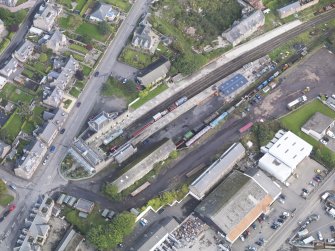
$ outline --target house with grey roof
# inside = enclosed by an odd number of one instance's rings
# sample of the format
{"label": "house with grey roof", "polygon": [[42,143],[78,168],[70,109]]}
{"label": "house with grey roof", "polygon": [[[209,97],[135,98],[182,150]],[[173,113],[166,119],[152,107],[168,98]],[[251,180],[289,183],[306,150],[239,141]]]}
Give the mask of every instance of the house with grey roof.
{"label": "house with grey roof", "polygon": [[47,4],[45,7],[41,6],[38,13],[35,16],[33,22],[33,24],[35,27],[45,31],[50,32],[54,24],[57,17],[60,13],[61,12],[61,8],[52,4]]}
{"label": "house with grey roof", "polygon": [[100,3],[97,9],[91,13],[90,17],[89,17],[91,21],[100,22],[104,21],[111,22],[115,20],[119,15],[119,11],[116,10],[112,8],[112,6],[108,4]]}
{"label": "house with grey roof", "polygon": [[153,84],[153,85],[157,83],[166,77],[168,72],[169,72],[171,65],[171,63],[168,59],[164,57],[160,57],[159,59],[154,62],[143,69],[139,70],[137,74],[136,79],[141,85],[148,86],[148,85]]}
{"label": "house with grey roof", "polygon": [[335,120],[319,112],[316,112],[301,128],[302,131],[308,135],[309,135],[318,140],[322,139],[326,134],[327,130],[332,128],[335,124]]}
{"label": "house with grey roof", "polygon": [[32,54],[34,49],[34,45],[31,41],[27,40],[25,40],[25,41],[19,49],[14,52],[14,57],[21,62],[26,62]]}
{"label": "house with grey roof", "polygon": [[43,103],[52,107],[57,108],[58,108],[61,103],[63,99],[64,92],[59,87],[55,87],[51,94],[46,98],[43,101]]}
{"label": "house with grey roof", "polygon": [[62,68],[61,72],[56,79],[56,80],[49,84],[52,86],[56,86],[62,90],[66,90],[65,89],[75,74],[75,73],[79,68],[79,64],[71,55],[68,61],[64,67]]}
{"label": "house with grey roof", "polygon": [[103,128],[105,126],[112,120],[116,118],[118,115],[118,113],[116,112],[112,113],[108,113],[104,111],[102,111],[102,112],[88,122],[89,128],[94,131],[97,132]]}
{"label": "house with grey roof", "polygon": [[52,120],[49,121],[43,131],[38,137],[49,147],[58,134],[59,131],[61,130],[62,126],[66,120],[68,115],[64,110],[60,109],[59,109]]}
{"label": "house with grey roof", "polygon": [[23,230],[20,234],[15,246],[13,249],[15,251],[36,251],[41,250],[42,246],[44,245],[51,227],[48,223],[51,217],[53,206],[54,208],[54,202],[49,196],[44,196],[43,200],[41,204],[36,204],[33,211],[30,215],[26,220],[26,226],[30,226]]}
{"label": "house with grey roof", "polygon": [[144,18],[139,24],[137,28],[135,30],[133,36],[132,42],[132,46],[146,50],[153,54],[155,51],[159,43],[159,36],[153,32],[152,27],[148,20],[148,13]]}
{"label": "house with grey roof", "polygon": [[37,168],[40,164],[47,151],[47,147],[44,143],[39,140],[37,140],[30,151],[27,151],[21,158],[18,163],[18,167],[14,169],[14,171],[15,175],[20,177],[24,179],[30,179],[33,175]]}
{"label": "house with grey roof", "polygon": [[56,30],[48,41],[47,40],[46,47],[50,49],[55,53],[57,54],[58,53],[64,48],[68,45],[66,37],[59,29],[56,29]]}
{"label": "house with grey roof", "polygon": [[18,64],[19,64],[18,60],[14,59],[16,58],[11,58],[9,62],[0,70],[0,74],[8,78],[9,77],[18,69]]}
{"label": "house with grey roof", "polygon": [[244,40],[249,37],[256,31],[257,31],[259,27],[263,26],[265,22],[265,17],[262,11],[261,10],[257,10],[252,14],[230,29],[222,34],[222,36],[228,40],[233,46],[235,46],[239,44]]}

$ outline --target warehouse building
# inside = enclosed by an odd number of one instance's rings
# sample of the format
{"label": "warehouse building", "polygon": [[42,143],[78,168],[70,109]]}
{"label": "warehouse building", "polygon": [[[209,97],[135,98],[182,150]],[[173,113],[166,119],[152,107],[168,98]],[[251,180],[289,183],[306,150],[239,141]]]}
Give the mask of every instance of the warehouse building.
{"label": "warehouse building", "polygon": [[334,125],[335,121],[331,118],[319,112],[317,112],[302,126],[301,130],[308,135],[309,135],[318,140],[322,139],[326,134],[327,130],[331,129]]}
{"label": "warehouse building", "polygon": [[157,222],[152,225],[143,235],[134,242],[135,246],[130,248],[130,250],[142,251],[146,251],[163,250],[164,243],[163,242],[171,240],[175,241],[174,237],[171,233],[179,226],[178,222],[173,218],[169,217],[164,219],[160,222]]}
{"label": "warehouse building", "polygon": [[130,186],[143,177],[148,173],[154,168],[154,164],[160,161],[167,159],[172,151],[176,149],[175,144],[169,139],[152,152],[146,157],[136,164],[112,183],[118,188],[118,193]]}
{"label": "warehouse building", "polygon": [[245,155],[245,149],[241,143],[234,143],[227,151],[222,154],[218,160],[217,160],[208,168],[191,184],[189,188],[190,190],[190,194],[197,199],[200,200],[226,175],[231,171],[238,161],[240,161]]}
{"label": "warehouse building", "polygon": [[309,156],[311,152],[313,147],[308,143],[296,135],[289,131],[286,132],[282,130],[279,130],[271,141],[266,146],[261,148],[261,152],[266,154],[260,159],[258,164],[261,169],[267,172],[279,180],[284,183],[295,170],[297,168],[298,164],[302,162],[305,158]]}
{"label": "warehouse building", "polygon": [[246,174],[236,171],[232,173],[212,192],[199,204],[195,210],[203,219],[209,223],[213,223],[222,231],[225,236],[226,240],[232,243],[263,213],[268,211],[270,206],[281,193],[280,187],[274,183],[263,173],[259,170],[254,170],[253,173]]}

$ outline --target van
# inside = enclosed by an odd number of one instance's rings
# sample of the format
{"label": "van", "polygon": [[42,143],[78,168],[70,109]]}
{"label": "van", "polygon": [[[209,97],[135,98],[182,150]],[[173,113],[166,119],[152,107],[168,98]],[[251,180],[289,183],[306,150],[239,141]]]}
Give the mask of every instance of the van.
{"label": "van", "polygon": [[317,234],[319,240],[322,241],[323,241],[323,237],[320,231],[318,231]]}

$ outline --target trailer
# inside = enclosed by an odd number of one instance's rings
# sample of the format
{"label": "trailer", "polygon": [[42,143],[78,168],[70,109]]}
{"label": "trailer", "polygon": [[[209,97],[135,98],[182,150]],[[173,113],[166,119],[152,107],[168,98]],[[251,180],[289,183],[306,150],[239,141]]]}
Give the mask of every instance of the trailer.
{"label": "trailer", "polygon": [[228,116],[228,113],[227,112],[223,112],[220,116],[215,119],[210,123],[210,127],[213,128],[215,127],[221,122]]}
{"label": "trailer", "polygon": [[186,141],[191,138],[192,138],[194,134],[191,130],[187,132],[186,132],[183,137],[184,140]]}
{"label": "trailer", "polygon": [[300,97],[292,101],[293,102],[288,103],[287,107],[290,111],[291,110],[295,108],[303,103],[307,101],[307,97],[304,95]]}
{"label": "trailer", "polygon": [[247,123],[246,125],[239,129],[239,132],[242,133],[250,129],[253,125],[253,123],[251,122]]}
{"label": "trailer", "polygon": [[160,112],[156,114],[153,116],[153,118],[155,122],[162,118],[162,114]]}

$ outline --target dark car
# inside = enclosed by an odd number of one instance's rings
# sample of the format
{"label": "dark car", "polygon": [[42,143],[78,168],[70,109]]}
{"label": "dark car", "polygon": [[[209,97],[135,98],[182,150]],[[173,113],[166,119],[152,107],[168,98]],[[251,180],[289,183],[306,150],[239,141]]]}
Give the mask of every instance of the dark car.
{"label": "dark car", "polygon": [[330,227],[330,231],[333,232],[335,232],[335,228],[332,224]]}
{"label": "dark car", "polygon": [[316,177],[313,177],[313,180],[318,183],[322,181]]}
{"label": "dark car", "polygon": [[280,194],[280,196],[279,197],[284,200],[286,199],[286,196],[284,194]]}
{"label": "dark car", "polygon": [[63,128],[60,130],[60,134],[64,134],[65,130],[65,128]]}
{"label": "dark car", "polygon": [[279,217],[284,220],[287,219],[287,216],[283,215],[280,215]]}
{"label": "dark car", "polygon": [[0,217],[0,222],[1,222],[5,219],[2,215],[2,217]]}
{"label": "dark car", "polygon": [[82,102],[77,102],[76,106],[79,107],[80,107],[81,103]]}
{"label": "dark car", "polygon": [[53,144],[50,148],[50,152],[52,153],[55,152],[56,148]]}
{"label": "dark car", "polygon": [[259,245],[257,246],[262,246],[264,244],[260,241],[256,241],[255,244]]}
{"label": "dark car", "polygon": [[255,97],[259,100],[261,100],[261,96],[258,94],[256,94]]}
{"label": "dark car", "polygon": [[252,227],[255,231],[256,227],[256,223],[253,223],[252,226]]}
{"label": "dark car", "polygon": [[272,224],[271,227],[272,229],[276,230],[279,226],[278,225]]}
{"label": "dark car", "polygon": [[315,177],[320,180],[323,180],[323,177],[319,176],[321,175],[316,175]]}
{"label": "dark car", "polygon": [[10,210],[8,210],[4,212],[3,217],[7,217],[10,213]]}
{"label": "dark car", "polygon": [[98,77],[99,75],[99,71],[97,71],[94,73],[94,77]]}
{"label": "dark car", "polygon": [[301,190],[305,193],[308,193],[308,190],[304,188]]}
{"label": "dark car", "polygon": [[281,219],[276,220],[279,221],[277,222],[284,223],[284,220],[280,218]]}

